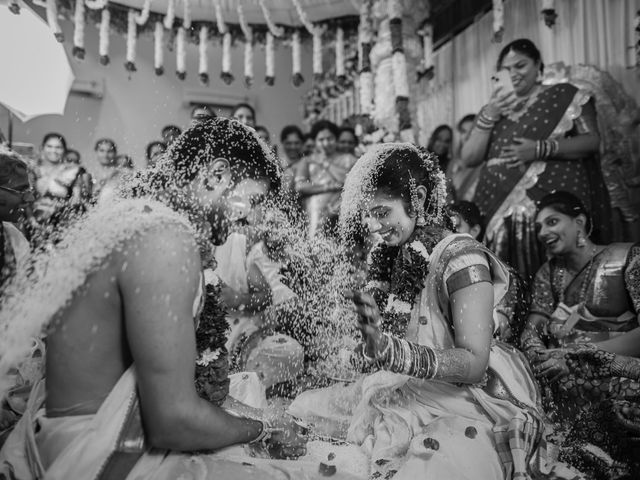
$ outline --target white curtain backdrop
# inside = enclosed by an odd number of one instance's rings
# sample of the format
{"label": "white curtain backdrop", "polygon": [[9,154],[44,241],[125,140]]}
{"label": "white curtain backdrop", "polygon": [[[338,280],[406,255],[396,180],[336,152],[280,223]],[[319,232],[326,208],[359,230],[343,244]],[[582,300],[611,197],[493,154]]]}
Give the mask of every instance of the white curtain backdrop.
{"label": "white curtain backdrop", "polygon": [[555,26],[551,29],[545,25],[540,12],[541,4],[540,0],[509,0],[504,2],[504,24],[505,30],[502,43],[492,43],[492,12],[488,13],[434,53],[435,78],[428,82],[422,79],[417,100],[417,111],[420,143],[425,146],[429,136],[436,126],[444,123],[453,126],[465,114],[477,112],[490,96],[490,77],[494,71],[497,58],[501,48],[516,38],[528,38],[535,42],[541,52],[545,64],[563,61],[567,65],[586,63],[607,71],[622,84],[627,93],[640,102],[640,72],[635,67],[635,53],[633,46],[635,42],[634,21],[636,13],[640,6],[640,0],[556,0],[555,7],[559,17]]}

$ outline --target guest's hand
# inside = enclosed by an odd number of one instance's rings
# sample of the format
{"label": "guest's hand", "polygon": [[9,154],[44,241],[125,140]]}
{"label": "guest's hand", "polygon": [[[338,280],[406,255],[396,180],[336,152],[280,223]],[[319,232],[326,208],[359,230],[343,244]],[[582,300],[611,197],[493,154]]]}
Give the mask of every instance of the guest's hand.
{"label": "guest's hand", "polygon": [[565,350],[561,349],[548,349],[536,352],[536,357],[534,368],[533,367],[534,373],[539,379],[543,378],[553,383],[565,376],[569,374],[569,369],[565,357]]}
{"label": "guest's hand", "polygon": [[269,453],[272,458],[285,459],[296,459],[306,454],[306,445],[308,441],[308,428],[289,414],[283,413],[271,421],[272,427],[277,429],[268,441],[267,446]]}
{"label": "guest's hand", "polygon": [[502,149],[501,157],[509,160],[507,164],[508,168],[517,168],[524,167],[535,160],[536,160],[536,146],[537,142],[533,140],[521,137],[516,137],[511,145]]}
{"label": "guest's hand", "polygon": [[513,90],[505,93],[503,87],[498,87],[493,92],[487,104],[484,108],[484,112],[489,118],[497,120],[502,116],[507,114],[516,106],[519,101]]}
{"label": "guest's hand", "polygon": [[596,349],[594,345],[590,344],[586,344],[579,347],[572,352],[568,352],[566,356],[569,369],[576,372],[582,376],[589,379],[596,378],[608,378],[613,376],[612,368],[617,355],[605,351]]}

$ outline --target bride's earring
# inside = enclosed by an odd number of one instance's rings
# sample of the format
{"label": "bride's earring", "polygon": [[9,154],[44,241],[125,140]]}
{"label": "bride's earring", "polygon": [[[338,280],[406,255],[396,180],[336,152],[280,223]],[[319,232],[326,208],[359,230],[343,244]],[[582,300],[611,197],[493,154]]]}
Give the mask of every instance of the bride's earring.
{"label": "bride's earring", "polygon": [[415,179],[412,177],[410,177],[409,182],[410,189],[411,203],[412,209],[416,216],[416,226],[422,227],[426,225],[426,221],[425,210],[424,205],[422,205],[419,199],[417,191],[417,185]]}

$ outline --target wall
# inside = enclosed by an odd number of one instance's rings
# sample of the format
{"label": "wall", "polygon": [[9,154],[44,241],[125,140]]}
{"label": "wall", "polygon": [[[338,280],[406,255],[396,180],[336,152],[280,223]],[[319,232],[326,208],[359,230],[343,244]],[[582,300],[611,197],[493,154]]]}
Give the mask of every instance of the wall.
{"label": "wall", "polygon": [[[187,44],[187,79],[181,82],[175,74],[175,53],[165,49],[165,75],[157,77],[153,69],[153,35],[138,36],[136,64],[138,71],[130,75],[124,68],[126,47],[124,35],[112,34],[110,45],[111,63],[105,67],[98,63],[98,29],[87,24],[85,43],[87,53],[84,61],[69,60],[77,78],[87,80],[103,78],[106,86],[104,98],[99,99],[73,94],[68,99],[64,116],[52,115],[40,117],[24,124],[14,117],[13,141],[39,144],[45,133],[55,131],[65,135],[70,148],[78,149],[89,169],[93,169],[93,143],[100,137],[111,137],[117,142],[120,152],[132,155],[139,166],[144,164],[144,149],[148,142],[159,138],[162,127],[168,124],[188,125],[191,108],[183,104],[183,92],[185,88],[200,87],[197,72],[198,66],[197,45]],[[309,43],[303,44],[302,59],[302,73],[306,81],[298,90],[291,85],[291,48],[276,43],[275,61],[276,83],[272,88],[264,85],[264,50],[259,44],[254,47],[254,62],[255,81],[251,90],[244,87],[242,41],[232,51],[232,70],[236,80],[228,87],[219,78],[222,50],[216,41],[209,45],[209,62],[210,88],[216,92],[230,97],[231,105],[243,98],[256,107],[258,123],[266,126],[271,133],[272,141],[277,142],[281,128],[290,123],[302,124],[301,97],[311,88],[311,51]],[[70,56],[73,33],[71,22],[65,21],[61,23],[65,34],[65,46]],[[6,133],[8,115],[6,109],[0,105],[0,128]]]}

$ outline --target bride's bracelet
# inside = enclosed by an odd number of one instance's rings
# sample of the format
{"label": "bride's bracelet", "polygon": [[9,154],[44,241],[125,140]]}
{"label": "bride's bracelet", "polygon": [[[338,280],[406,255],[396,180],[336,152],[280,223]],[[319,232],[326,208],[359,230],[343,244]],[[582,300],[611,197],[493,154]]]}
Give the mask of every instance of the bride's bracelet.
{"label": "bride's bracelet", "polygon": [[541,161],[554,157],[557,153],[559,149],[559,145],[558,140],[552,139],[554,140],[538,140],[536,143],[536,149],[535,156],[536,160]]}
{"label": "bride's bracelet", "polygon": [[436,351],[432,348],[422,345],[415,344],[392,336],[388,336],[389,342],[389,350],[386,356],[381,363],[382,368],[386,370],[423,379],[433,379],[438,371],[439,363]]}

